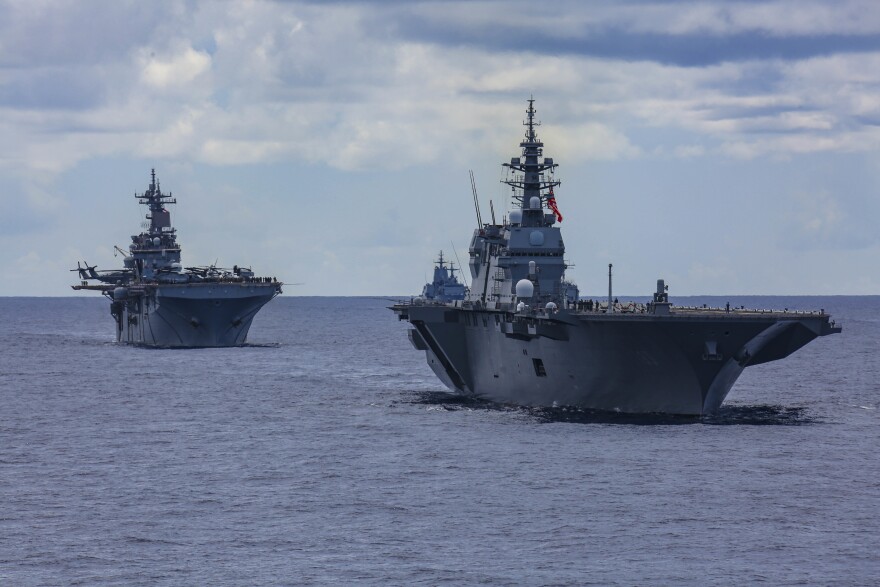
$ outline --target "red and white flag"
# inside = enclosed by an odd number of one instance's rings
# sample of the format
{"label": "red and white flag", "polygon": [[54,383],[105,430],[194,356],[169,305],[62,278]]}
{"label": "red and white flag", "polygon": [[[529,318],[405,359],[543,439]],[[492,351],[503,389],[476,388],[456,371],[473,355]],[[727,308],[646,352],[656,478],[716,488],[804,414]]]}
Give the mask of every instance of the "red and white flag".
{"label": "red and white flag", "polygon": [[557,219],[557,221],[561,223],[563,220],[563,216],[558,210],[552,186],[551,185],[549,192],[547,200],[547,204],[549,208],[553,211]]}

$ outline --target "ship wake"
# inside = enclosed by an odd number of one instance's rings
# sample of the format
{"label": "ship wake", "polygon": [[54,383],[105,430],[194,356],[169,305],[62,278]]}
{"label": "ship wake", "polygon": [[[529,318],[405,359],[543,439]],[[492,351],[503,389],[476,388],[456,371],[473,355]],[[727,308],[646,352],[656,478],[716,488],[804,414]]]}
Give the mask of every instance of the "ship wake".
{"label": "ship wake", "polygon": [[795,426],[822,423],[807,412],[807,408],[775,405],[723,405],[714,415],[698,416],[667,414],[632,414],[565,406],[557,407],[528,407],[499,403],[463,395],[456,395],[441,391],[427,392],[416,392],[413,400],[407,403],[445,411],[487,411],[512,413],[525,416],[543,423],[645,425],[651,426],[666,425],[691,425],[695,424],[755,426],[760,425],[783,426]]}

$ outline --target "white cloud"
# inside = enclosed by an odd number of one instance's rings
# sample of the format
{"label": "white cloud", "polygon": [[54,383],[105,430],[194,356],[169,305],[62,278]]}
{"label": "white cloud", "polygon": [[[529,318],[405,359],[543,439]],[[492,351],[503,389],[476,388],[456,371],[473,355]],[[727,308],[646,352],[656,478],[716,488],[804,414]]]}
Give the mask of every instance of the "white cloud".
{"label": "white cloud", "polygon": [[[182,169],[194,173],[279,164],[306,165],[316,174],[368,172],[369,183],[339,195],[340,217],[358,197],[376,202],[370,222],[399,235],[404,222],[418,222],[418,215],[383,224],[403,192],[413,207],[435,214],[438,200],[468,185],[426,186],[413,177],[393,195],[386,192],[385,181],[418,167],[443,168],[447,179],[466,169],[492,165],[516,153],[527,96],[534,95],[548,152],[568,169],[586,163],[682,162],[720,158],[736,166],[749,161],[797,159],[811,154],[874,153],[880,138],[880,51],[828,50],[828,54],[720,59],[702,67],[642,56],[628,58],[538,46],[530,37],[500,49],[465,37],[468,31],[509,43],[508,32],[521,25],[526,2],[502,11],[496,2],[407,3],[169,2],[107,3],[105,12],[80,4],[19,2],[6,5],[0,34],[0,180],[10,187],[0,197],[0,211],[29,231],[44,231],[47,249],[30,248],[45,259],[70,206],[69,189],[55,180],[94,161]],[[531,15],[535,33],[564,40],[591,42],[603,35],[648,33],[683,44],[747,33],[778,40],[801,35],[863,35],[880,33],[880,11],[873,2],[807,2],[570,3]],[[833,249],[853,212],[836,196],[802,204],[811,212],[789,231]],[[377,235],[361,231],[354,217],[344,229],[361,240],[327,245],[341,248],[317,256],[336,272],[352,271],[348,250],[367,250]],[[679,269],[679,274],[721,282],[726,276],[709,274],[711,262]],[[377,247],[371,253],[389,265],[394,253]],[[206,222],[225,222],[222,211],[205,210]],[[426,31],[402,27],[419,17]],[[438,246],[427,244],[417,254],[429,257]],[[826,216],[835,201],[839,216]],[[69,230],[64,239],[81,237]]]}
{"label": "white cloud", "polygon": [[[558,133],[558,147],[577,160],[643,156],[659,151],[638,139],[648,128],[678,130],[705,137],[700,143],[736,157],[838,149],[870,149],[856,117],[878,116],[878,54],[842,54],[791,62],[776,61],[727,63],[701,68],[556,55],[492,51],[394,38],[381,28],[370,4],[305,5],[261,2],[186,5],[171,2],[152,16],[158,23],[152,36],[135,36],[127,46],[116,36],[117,51],[96,64],[94,51],[72,67],[100,88],[104,100],[77,113],[13,106],[0,110],[0,121],[13,139],[0,140],[0,165],[23,165],[40,172],[58,172],[86,159],[120,151],[139,156],[181,158],[221,165],[273,161],[292,156],[345,169],[379,166],[392,168],[438,160],[453,152],[465,160],[499,141],[499,127],[522,109],[521,100],[533,92],[539,99],[539,111],[553,114],[544,130],[575,129],[575,133]],[[680,34],[709,30],[719,33],[772,26],[780,34],[821,33],[824,21],[843,23],[845,32],[880,29],[874,11],[855,1],[833,12],[824,2],[799,3],[796,18],[781,18],[794,8],[787,1],[764,5],[729,3],[573,8],[568,15],[541,15],[540,27],[564,21],[570,34],[577,34],[571,23]],[[380,9],[381,17],[410,12],[454,23],[498,17],[497,5],[467,3],[458,12],[431,4]],[[36,33],[49,21],[61,38],[71,38],[80,13],[69,12],[70,22],[63,24],[45,8],[18,17]],[[753,79],[774,78],[771,88],[752,89]],[[22,60],[32,53],[25,47],[18,51]]]}
{"label": "white cloud", "polygon": [[674,150],[674,155],[679,158],[685,158],[683,159],[698,157],[705,154],[705,148],[701,145],[679,145]]}
{"label": "white cloud", "polygon": [[792,208],[792,216],[795,221],[797,228],[807,240],[819,240],[826,239],[830,235],[836,233],[844,217],[839,205],[826,191],[816,193],[804,193],[798,194],[796,203]]}
{"label": "white cloud", "polygon": [[553,152],[557,159],[563,159],[567,161],[592,160],[610,160],[635,157],[641,154],[642,150],[637,146],[633,145],[627,137],[609,126],[597,123],[585,123],[574,126],[543,126],[541,136],[546,143],[553,145]]}
{"label": "white cloud", "polygon": [[786,200],[787,205],[784,216],[779,221],[781,246],[802,251],[823,250],[863,250],[876,245],[880,240],[877,234],[875,222],[877,218],[878,205],[872,201],[863,203],[860,197],[853,198],[850,194],[832,192],[827,189],[795,190]]}
{"label": "white cloud", "polygon": [[274,159],[276,155],[286,151],[286,144],[278,141],[226,140],[209,139],[201,146],[201,159],[209,163],[217,165],[237,165],[253,163]]}
{"label": "white cloud", "polygon": [[160,59],[153,56],[145,57],[142,73],[142,77],[147,84],[161,89],[177,86],[184,86],[211,68],[211,57],[207,53],[188,47],[181,52],[164,59]]}

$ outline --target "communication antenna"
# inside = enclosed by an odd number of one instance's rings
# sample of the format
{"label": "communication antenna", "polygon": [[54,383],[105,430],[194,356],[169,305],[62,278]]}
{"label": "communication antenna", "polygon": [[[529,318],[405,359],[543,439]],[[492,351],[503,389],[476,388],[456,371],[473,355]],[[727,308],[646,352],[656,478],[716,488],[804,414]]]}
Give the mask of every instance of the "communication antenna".
{"label": "communication antenna", "polygon": [[496,222],[495,215],[493,202],[490,198],[490,206],[492,221],[492,226],[496,225]]}
{"label": "communication antenna", "polygon": [[473,196],[475,207],[478,223],[478,229],[483,227],[480,210],[476,187],[475,184],[474,175],[472,170],[469,170],[471,184]]}
{"label": "communication antenna", "polygon": [[613,313],[614,311],[612,299],[612,269],[613,265],[609,262],[608,269],[608,313]]}

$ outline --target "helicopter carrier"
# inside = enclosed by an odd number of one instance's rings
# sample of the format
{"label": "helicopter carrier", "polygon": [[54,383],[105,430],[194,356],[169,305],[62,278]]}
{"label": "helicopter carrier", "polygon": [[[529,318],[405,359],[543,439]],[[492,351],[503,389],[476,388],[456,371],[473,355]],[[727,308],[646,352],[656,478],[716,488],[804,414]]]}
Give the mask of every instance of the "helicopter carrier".
{"label": "helicopter carrier", "polygon": [[665,282],[660,279],[649,304],[620,303],[612,297],[610,264],[608,300],[581,300],[577,286],[565,278],[564,244],[559,226],[562,220],[553,189],[561,186],[555,175],[557,164],[543,153],[544,146],[536,134],[534,99],[529,100],[520,157],[509,160],[505,182],[513,189],[515,209],[500,223],[482,223],[477,205],[478,224],[469,247],[470,290],[464,300],[440,301],[423,297],[395,304],[391,309],[413,327],[407,332],[415,349],[425,352],[429,366],[451,391],[497,402],[531,406],[567,406],[630,413],[702,415],[717,411],[745,367],[783,359],[816,338],[842,331],[824,310],[807,312],[756,310],[741,308],[691,308],[672,305]]}
{"label": "helicopter carrier", "polygon": [[167,206],[177,202],[171,193],[163,193],[152,169],[151,182],[145,192],[135,194],[135,198],[149,209],[142,233],[132,236],[128,252],[115,247],[124,257],[122,269],[100,271],[86,263],[72,270],[78,272],[81,280],[73,289],[98,291],[110,300],[110,311],[116,325],[117,342],[157,347],[223,347],[244,345],[255,314],[269,301],[282,292],[282,284],[273,277],[257,277],[249,268],[234,266],[231,270],[214,266],[186,267],[181,266],[181,251]]}

